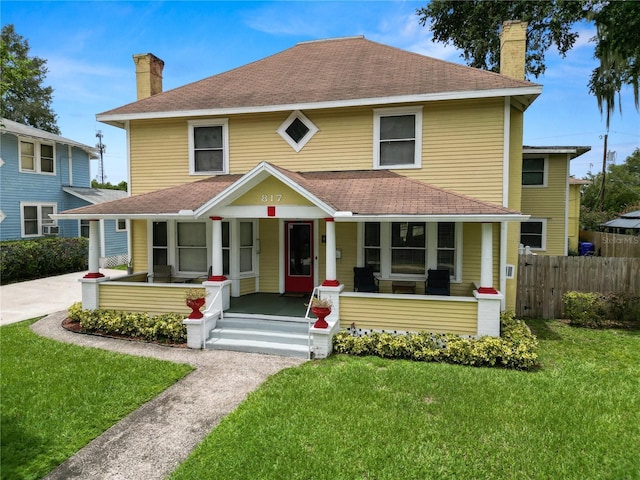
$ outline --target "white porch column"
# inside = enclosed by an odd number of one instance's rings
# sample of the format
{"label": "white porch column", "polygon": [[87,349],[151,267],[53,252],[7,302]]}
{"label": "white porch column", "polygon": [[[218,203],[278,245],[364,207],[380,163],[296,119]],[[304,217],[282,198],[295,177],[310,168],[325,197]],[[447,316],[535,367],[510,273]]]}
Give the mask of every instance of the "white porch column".
{"label": "white porch column", "polygon": [[498,292],[493,285],[493,225],[490,223],[482,223],[482,230],[481,253],[481,272],[480,285],[478,289],[478,293],[483,294],[497,294]]}
{"label": "white porch column", "polygon": [[99,220],[89,220],[89,253],[88,264],[89,272],[83,277],[88,279],[105,277],[99,271],[100,245],[99,232]]}
{"label": "white porch column", "polygon": [[212,221],[212,270],[211,275],[208,279],[208,281],[215,281],[219,282],[227,280],[226,276],[223,273],[223,259],[222,226],[222,217],[213,217],[209,217]]}
{"label": "white porch column", "polygon": [[335,287],[339,286],[340,284],[336,277],[337,277],[336,268],[336,246],[335,223],[333,218],[325,218],[326,226],[326,253],[325,251],[326,265],[325,269],[326,278],[322,284],[322,286]]}

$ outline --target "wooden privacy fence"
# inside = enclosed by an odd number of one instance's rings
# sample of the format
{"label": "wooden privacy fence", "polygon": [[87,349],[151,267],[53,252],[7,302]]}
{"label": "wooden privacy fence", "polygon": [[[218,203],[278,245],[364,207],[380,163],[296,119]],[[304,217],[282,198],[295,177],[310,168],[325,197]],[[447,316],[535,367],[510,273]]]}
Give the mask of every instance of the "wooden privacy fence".
{"label": "wooden privacy fence", "polygon": [[624,235],[609,233],[582,230],[580,233],[580,241],[589,242],[593,244],[596,255],[607,257],[617,257],[640,258],[640,236],[634,235]]}
{"label": "wooden privacy fence", "polygon": [[640,258],[625,258],[578,256],[569,257],[537,255],[519,255],[518,282],[516,305],[516,314],[522,318],[539,318],[546,319],[561,318],[564,311],[562,300],[563,294],[570,291],[609,293],[622,293],[640,295]]}

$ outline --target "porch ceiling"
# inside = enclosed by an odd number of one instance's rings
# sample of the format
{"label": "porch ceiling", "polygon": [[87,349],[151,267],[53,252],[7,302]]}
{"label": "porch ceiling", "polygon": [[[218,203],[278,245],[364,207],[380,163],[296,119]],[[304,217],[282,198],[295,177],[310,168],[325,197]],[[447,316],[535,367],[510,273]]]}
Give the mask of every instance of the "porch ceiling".
{"label": "porch ceiling", "polygon": [[[386,170],[371,171],[294,172],[263,162],[264,169],[255,169],[245,175],[222,175],[149,193],[67,211],[54,216],[59,219],[74,218],[139,218],[160,217],[199,218],[211,214],[215,209],[225,207],[231,201],[228,192],[233,191],[238,184],[247,183],[248,176],[262,174],[265,170],[311,200],[324,211],[334,210],[328,214],[340,217],[348,216],[355,221],[358,217],[385,216],[404,217],[408,216],[477,217],[511,217],[515,220],[521,220],[519,212],[454,192],[445,190]],[[209,212],[207,206],[214,207]]]}

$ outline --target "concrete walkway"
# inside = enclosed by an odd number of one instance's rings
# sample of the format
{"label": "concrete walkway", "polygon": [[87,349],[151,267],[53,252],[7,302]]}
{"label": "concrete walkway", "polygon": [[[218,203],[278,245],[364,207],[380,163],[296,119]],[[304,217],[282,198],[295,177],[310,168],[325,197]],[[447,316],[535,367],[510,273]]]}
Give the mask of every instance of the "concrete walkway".
{"label": "concrete walkway", "polygon": [[78,479],[107,480],[148,480],[163,479],[180,464],[216,425],[268,377],[284,368],[298,365],[305,360],[285,357],[233,352],[190,350],[73,333],[61,328],[61,322],[66,316],[66,310],[48,316],[30,326],[36,334],[64,342],[129,354],[191,364],[197,369],[124,419],[90,443],[48,475],[47,480]]}
{"label": "concrete walkway", "polygon": [[[76,302],[81,301],[82,289],[80,279],[88,272],[76,272],[73,273],[0,286],[0,326],[64,310]],[[100,269],[100,273],[112,278],[125,275],[127,271],[111,269]]]}

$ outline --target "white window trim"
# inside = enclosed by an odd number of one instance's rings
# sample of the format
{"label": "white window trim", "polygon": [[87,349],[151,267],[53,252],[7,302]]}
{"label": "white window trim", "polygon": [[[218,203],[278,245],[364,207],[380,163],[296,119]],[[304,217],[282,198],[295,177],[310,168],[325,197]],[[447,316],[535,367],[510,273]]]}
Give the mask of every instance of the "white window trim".
{"label": "white window trim", "polygon": [[[312,121],[307,118],[301,111],[297,110],[290,114],[277,130],[278,134],[297,152],[301,151],[304,147],[319,130]],[[297,143],[290,137],[286,131],[289,127],[296,119],[300,120],[309,130]]]}
{"label": "white window trim", "polygon": [[89,220],[78,220],[78,237],[81,238],[89,238],[89,236],[85,237],[82,236],[82,222],[85,221],[87,222],[87,229],[89,226]]}
{"label": "white window trim", "polygon": [[[23,137],[18,137],[18,156],[19,172],[54,176],[57,174],[56,161],[56,146],[55,142],[42,141],[42,140]],[[22,164],[22,154],[21,143],[24,142],[34,144],[34,170],[23,169]],[[47,145],[52,146],[53,152],[52,151],[53,159],[53,172],[46,172],[41,169],[41,145]]]}
{"label": "white window trim", "polygon": [[[462,265],[463,243],[463,232],[464,224],[461,222],[453,222],[455,225],[455,253],[455,276],[450,277],[451,283],[462,283]],[[427,269],[437,269],[438,264],[437,260],[438,244],[438,231],[437,227],[439,222],[427,224]]]}
{"label": "white window trim", "polygon": [[[412,107],[380,108],[373,110],[374,114],[373,129],[373,169],[417,169],[422,168],[422,118],[423,106],[414,106]],[[380,165],[380,118],[390,116],[401,116],[411,114],[415,115],[415,140],[414,165],[403,164],[393,165]]]}
{"label": "white window trim", "polygon": [[[543,181],[543,183],[539,185],[528,185],[522,184],[522,189],[523,188],[534,188],[532,189],[541,188],[548,188],[549,159],[548,155],[527,155],[523,157],[523,164],[525,159],[530,159],[543,158],[544,162]],[[520,182],[522,183],[522,178]]]}
{"label": "white window trim", "polygon": [[[48,202],[20,202],[20,220],[21,238],[33,238],[42,237],[42,226],[45,225],[57,226],[58,224],[56,220],[50,219],[46,219],[46,224],[43,220],[42,213],[42,207],[53,207],[53,214],[57,214],[57,204]],[[24,221],[24,207],[37,207],[37,225],[38,233],[36,234],[25,234]]]}
{"label": "white window trim", "polygon": [[[127,220],[125,219],[116,219],[115,222],[115,231],[118,232],[126,232],[127,230]],[[125,227],[120,229],[119,224],[122,221],[126,222],[125,223]]]}
{"label": "white window trim", "polygon": [[[209,222],[203,221],[195,221],[176,220],[172,221],[168,221],[167,229],[168,235],[168,246],[169,250],[168,259],[173,268],[175,276],[186,275],[191,276],[206,273],[211,262],[212,234],[212,230]],[[199,223],[205,225],[205,236],[206,262],[205,270],[201,271],[194,271],[180,270],[178,265],[179,261],[179,252],[180,248],[204,248],[200,247],[179,246],[178,241],[178,223]]]}
{"label": "white window trim", "polygon": [[[217,119],[199,120],[194,120],[188,121],[188,146],[189,150],[188,154],[189,158],[189,171],[190,175],[207,175],[205,176],[228,174],[229,172],[229,137],[228,118],[215,118]],[[222,171],[197,172],[195,169],[195,156],[194,151],[195,147],[194,136],[194,127],[212,127],[215,126],[222,126],[222,131],[223,167]]]}
{"label": "white window trim", "polygon": [[[529,220],[523,223],[542,223],[542,230],[541,237],[542,235],[541,243],[541,248],[535,247],[530,247],[531,251],[546,251],[547,227],[547,218],[529,218]],[[521,238],[522,234],[520,232],[520,237],[519,239],[521,244],[526,247],[527,245],[522,244]]]}

